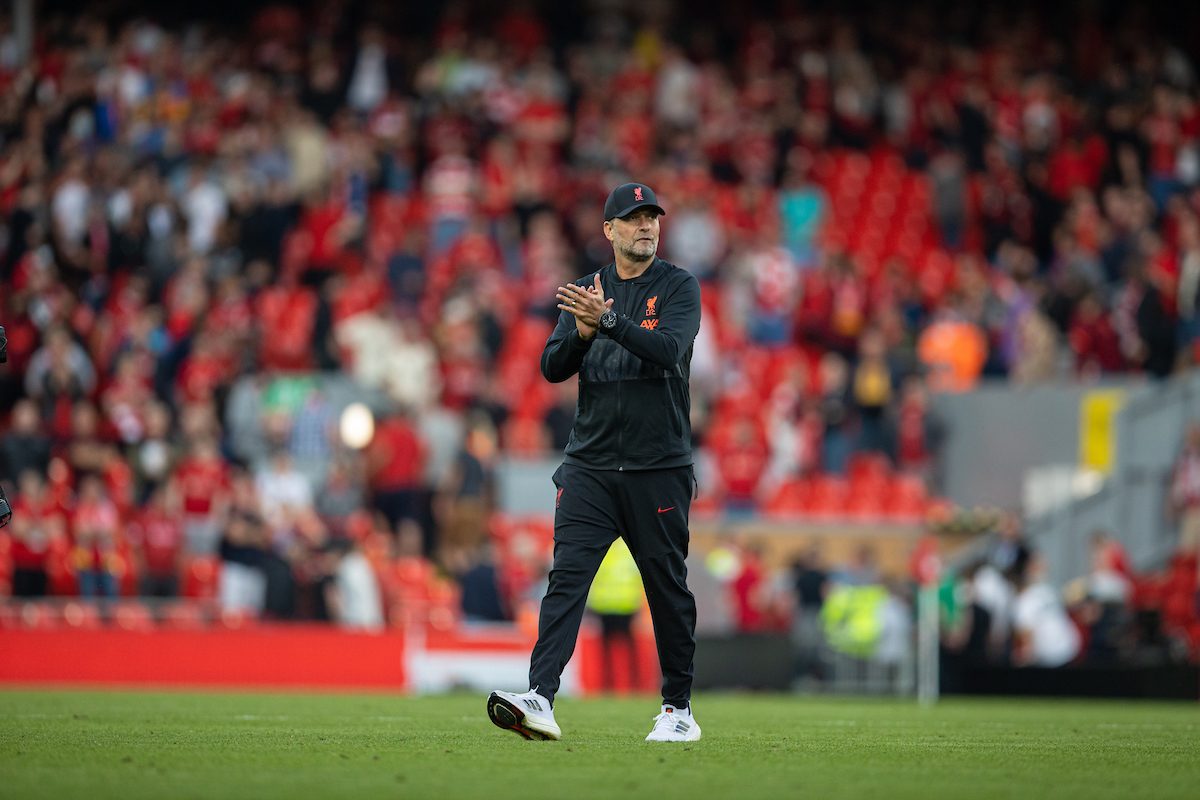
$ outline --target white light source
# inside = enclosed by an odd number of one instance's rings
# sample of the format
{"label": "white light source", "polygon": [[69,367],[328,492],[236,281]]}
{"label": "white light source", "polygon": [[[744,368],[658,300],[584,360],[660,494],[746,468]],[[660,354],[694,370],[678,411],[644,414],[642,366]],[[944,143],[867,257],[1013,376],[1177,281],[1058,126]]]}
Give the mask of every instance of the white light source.
{"label": "white light source", "polygon": [[369,408],[362,403],[355,402],[349,405],[344,410],[340,419],[340,435],[343,442],[348,448],[359,449],[366,447],[372,441],[375,426],[373,416]]}

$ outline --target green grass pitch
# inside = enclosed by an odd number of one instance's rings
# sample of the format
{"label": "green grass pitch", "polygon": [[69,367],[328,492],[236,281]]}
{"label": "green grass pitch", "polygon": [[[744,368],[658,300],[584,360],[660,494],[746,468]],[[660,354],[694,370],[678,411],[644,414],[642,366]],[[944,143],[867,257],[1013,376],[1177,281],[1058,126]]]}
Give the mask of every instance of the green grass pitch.
{"label": "green grass pitch", "polygon": [[904,701],[729,694],[699,695],[693,703],[704,739],[688,744],[645,743],[657,707],[655,699],[562,700],[555,713],[565,735],[560,742],[530,742],[494,727],[486,718],[484,696],[416,697],[343,695],[0,691],[0,798],[123,798],[488,798],[842,798],[1148,798],[1200,798],[1200,707],[1193,705],[1082,701],[950,700],[928,710]]}

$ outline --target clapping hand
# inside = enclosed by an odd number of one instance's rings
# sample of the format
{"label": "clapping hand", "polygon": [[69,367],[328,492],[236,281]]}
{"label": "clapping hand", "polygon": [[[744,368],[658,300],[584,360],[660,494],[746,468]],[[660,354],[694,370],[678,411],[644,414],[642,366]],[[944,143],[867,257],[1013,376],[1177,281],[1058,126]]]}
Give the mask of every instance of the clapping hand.
{"label": "clapping hand", "polygon": [[588,287],[581,287],[570,284],[559,287],[557,295],[559,309],[569,312],[576,318],[577,329],[581,338],[590,340],[597,332],[600,316],[612,305],[613,299],[605,299],[598,272],[596,273],[593,285]]}

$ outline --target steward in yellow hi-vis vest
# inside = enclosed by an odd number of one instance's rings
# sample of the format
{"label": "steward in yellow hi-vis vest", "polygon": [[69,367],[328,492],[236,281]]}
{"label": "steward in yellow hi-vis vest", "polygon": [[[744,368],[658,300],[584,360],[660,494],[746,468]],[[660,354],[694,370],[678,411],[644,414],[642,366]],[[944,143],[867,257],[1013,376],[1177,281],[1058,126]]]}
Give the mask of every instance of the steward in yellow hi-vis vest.
{"label": "steward in yellow hi-vis vest", "polygon": [[599,616],[602,631],[601,654],[604,688],[610,690],[618,688],[615,672],[617,658],[616,652],[619,647],[625,648],[629,687],[634,690],[641,688],[637,649],[632,629],[633,618],[640,609],[643,601],[643,587],[637,564],[624,540],[618,537],[611,546],[604,558],[592,584],[586,606]]}
{"label": "steward in yellow hi-vis vest", "polygon": [[641,608],[643,592],[641,578],[635,560],[623,539],[618,538],[612,545],[603,560],[592,584],[587,602],[587,607],[600,615],[611,615],[632,616]]}

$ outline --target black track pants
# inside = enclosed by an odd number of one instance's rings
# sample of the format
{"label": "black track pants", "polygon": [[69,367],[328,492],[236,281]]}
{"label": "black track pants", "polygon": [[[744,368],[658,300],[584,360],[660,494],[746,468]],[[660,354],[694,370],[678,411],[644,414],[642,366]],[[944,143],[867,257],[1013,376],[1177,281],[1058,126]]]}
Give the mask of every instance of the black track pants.
{"label": "black track pants", "polygon": [[663,679],[663,701],[685,707],[690,699],[695,645],[696,605],[687,585],[685,561],[689,545],[688,516],[693,484],[692,467],[630,472],[593,470],[565,463],[554,475],[558,496],[555,523],[554,559],[547,593],[541,603],[538,641],[531,656],[530,686],[552,701],[560,686],[560,677],[573,652],[591,583],[610,545],[619,537],[625,540],[638,565],[651,614]]}

